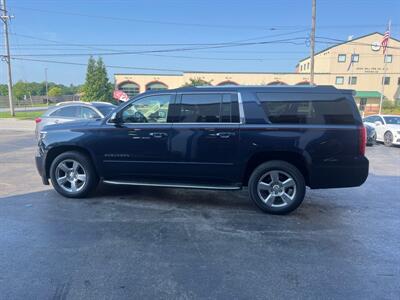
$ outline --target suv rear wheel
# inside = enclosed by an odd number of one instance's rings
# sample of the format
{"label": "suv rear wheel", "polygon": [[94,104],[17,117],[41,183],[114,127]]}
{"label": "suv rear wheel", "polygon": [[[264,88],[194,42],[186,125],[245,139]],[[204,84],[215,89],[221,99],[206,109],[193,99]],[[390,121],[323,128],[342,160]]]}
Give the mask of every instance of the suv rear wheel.
{"label": "suv rear wheel", "polygon": [[284,161],[271,161],[262,164],[255,169],[250,177],[248,186],[250,197],[259,208],[266,213],[275,214],[286,214],[291,212],[299,206],[303,200],[305,195],[305,181],[303,176],[299,170],[294,166]]}
{"label": "suv rear wheel", "polygon": [[55,158],[50,167],[50,175],[52,184],[56,191],[65,197],[74,198],[82,198],[86,196],[94,190],[98,183],[98,178],[96,173],[89,158],[81,153],[74,151],[69,151],[61,154]]}

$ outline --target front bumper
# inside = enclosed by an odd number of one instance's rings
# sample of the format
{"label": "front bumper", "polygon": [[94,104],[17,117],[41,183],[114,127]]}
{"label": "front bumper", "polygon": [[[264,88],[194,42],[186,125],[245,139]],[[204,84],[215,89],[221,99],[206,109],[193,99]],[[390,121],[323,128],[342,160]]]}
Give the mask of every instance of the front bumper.
{"label": "front bumper", "polygon": [[49,185],[49,181],[46,174],[45,161],[44,157],[38,153],[35,156],[35,161],[37,170],[42,179],[42,183],[45,185]]}

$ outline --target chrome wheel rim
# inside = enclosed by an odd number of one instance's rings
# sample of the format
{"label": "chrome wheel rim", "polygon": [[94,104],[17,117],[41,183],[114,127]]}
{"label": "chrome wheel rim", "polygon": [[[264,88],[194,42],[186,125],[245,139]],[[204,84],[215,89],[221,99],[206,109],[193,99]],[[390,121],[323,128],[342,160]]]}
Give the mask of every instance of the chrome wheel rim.
{"label": "chrome wheel rim", "polygon": [[389,132],[385,134],[384,137],[384,141],[387,145],[388,144],[392,143],[392,138],[393,140],[392,134]]}
{"label": "chrome wheel rim", "polygon": [[60,162],[57,166],[55,172],[55,177],[58,185],[64,190],[70,193],[76,193],[82,190],[86,184],[87,180],[87,175],[85,170],[80,163],[75,160],[71,159],[67,159]]}
{"label": "chrome wheel rim", "polygon": [[260,198],[267,206],[276,208],[283,207],[290,205],[294,201],[296,194],[296,183],[294,179],[287,173],[283,171],[279,170],[272,170],[267,172],[262,176],[260,178],[257,184],[257,191]]}

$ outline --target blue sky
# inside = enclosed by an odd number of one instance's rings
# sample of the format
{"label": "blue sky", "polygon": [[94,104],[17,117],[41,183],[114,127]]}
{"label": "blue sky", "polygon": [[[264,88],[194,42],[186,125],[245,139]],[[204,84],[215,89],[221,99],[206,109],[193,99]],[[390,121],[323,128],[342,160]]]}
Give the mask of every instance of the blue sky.
{"label": "blue sky", "polygon": [[[69,62],[79,65],[71,65],[22,60],[13,60],[14,81],[44,81],[44,68],[48,68],[48,80],[66,84],[78,84],[84,82],[86,67],[78,64],[86,64],[89,53],[134,52],[137,54],[103,55],[106,65],[170,70],[225,71],[273,71],[288,72],[293,71],[298,60],[309,55],[308,39],[311,20],[311,0],[216,0],[212,1],[170,0],[158,1],[134,0],[7,0],[9,13],[15,16],[10,25],[10,37],[13,55],[38,55],[34,56],[15,56],[24,59]],[[392,19],[392,37],[400,38],[400,0],[317,0],[317,51],[327,47],[326,38],[346,40],[350,34],[355,37],[377,31],[384,32],[388,19]],[[108,68],[110,79],[114,73],[170,73],[174,72],[133,69]],[[153,44],[218,44],[240,41],[241,45],[233,47],[208,48],[204,45],[180,45],[158,46]],[[5,64],[1,63],[0,82],[6,82]],[[189,51],[181,50],[195,47],[203,48]],[[269,42],[262,44],[243,45],[243,43],[256,43]],[[169,52],[147,52],[162,49]]]}

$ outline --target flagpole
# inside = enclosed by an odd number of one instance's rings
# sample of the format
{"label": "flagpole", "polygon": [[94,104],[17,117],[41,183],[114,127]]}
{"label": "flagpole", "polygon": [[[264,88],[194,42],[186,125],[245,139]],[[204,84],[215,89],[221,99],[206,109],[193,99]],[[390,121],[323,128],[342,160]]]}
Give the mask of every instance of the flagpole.
{"label": "flagpole", "polygon": [[382,112],[382,107],[384,95],[384,83],[386,76],[387,66],[387,62],[386,57],[388,54],[388,46],[390,38],[391,26],[391,20],[389,20],[388,27],[389,37],[384,54],[384,67],[382,80],[381,85],[381,93],[379,107],[379,114],[383,113]]}

